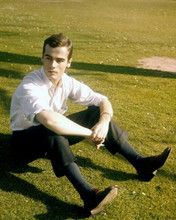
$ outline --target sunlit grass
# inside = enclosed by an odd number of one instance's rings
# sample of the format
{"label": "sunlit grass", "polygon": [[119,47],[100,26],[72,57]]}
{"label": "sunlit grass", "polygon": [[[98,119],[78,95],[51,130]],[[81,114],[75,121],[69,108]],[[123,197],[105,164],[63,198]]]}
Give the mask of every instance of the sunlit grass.
{"label": "sunlit grass", "polygon": [[[175,147],[176,139],[176,75],[165,72],[151,70],[137,69],[137,61],[143,57],[164,56],[172,58],[176,58],[176,1],[158,0],[108,0],[59,1],[25,0],[8,0],[1,3],[0,67],[0,149],[8,145],[10,136],[9,110],[11,98],[15,89],[25,75],[41,66],[40,59],[44,39],[54,33],[63,32],[73,40],[74,46],[73,63],[71,69],[67,72],[72,76],[87,84],[96,91],[108,96],[113,105],[114,111],[114,120],[130,134],[130,142],[142,155],[152,155],[159,154],[166,147],[172,147],[173,151],[163,168],[158,171],[156,178],[147,183],[139,181],[136,177],[134,168],[119,155],[113,156],[103,148],[98,151],[88,144],[83,142],[72,147],[83,175],[94,187],[103,188],[110,185],[119,185],[119,193],[115,201],[110,205],[99,215],[89,219],[175,219],[176,193]],[[6,172],[0,169],[0,219],[81,219],[85,218],[77,207],[83,206],[79,196],[65,177],[59,179],[54,176],[49,160],[39,159],[29,164],[22,172]],[[83,108],[70,103],[69,114]]]}

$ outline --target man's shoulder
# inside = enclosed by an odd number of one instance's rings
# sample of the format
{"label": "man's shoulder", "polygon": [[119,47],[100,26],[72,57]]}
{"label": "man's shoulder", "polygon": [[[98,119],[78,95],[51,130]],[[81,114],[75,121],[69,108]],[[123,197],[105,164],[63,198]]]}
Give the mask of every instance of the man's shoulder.
{"label": "man's shoulder", "polygon": [[63,83],[68,85],[68,84],[72,82],[73,78],[66,73],[65,72],[62,76],[62,81]]}
{"label": "man's shoulder", "polygon": [[65,72],[62,76],[63,79],[69,79],[71,77],[66,73]]}
{"label": "man's shoulder", "polygon": [[71,76],[66,73],[65,72],[62,76],[63,81],[67,82],[68,84],[68,82],[72,83],[76,81],[77,82],[78,82],[80,81]]}

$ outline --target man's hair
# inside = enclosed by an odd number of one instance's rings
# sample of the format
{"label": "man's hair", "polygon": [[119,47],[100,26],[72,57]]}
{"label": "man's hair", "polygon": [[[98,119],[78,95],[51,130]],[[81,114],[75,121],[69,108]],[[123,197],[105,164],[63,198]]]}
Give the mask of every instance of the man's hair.
{"label": "man's hair", "polygon": [[69,52],[68,56],[68,60],[72,57],[73,47],[72,43],[67,36],[66,36],[61,33],[57,34],[52,35],[46,39],[45,40],[43,46],[43,52],[42,52],[44,56],[45,50],[45,48],[47,44],[51,47],[53,48],[60,47],[67,47]]}

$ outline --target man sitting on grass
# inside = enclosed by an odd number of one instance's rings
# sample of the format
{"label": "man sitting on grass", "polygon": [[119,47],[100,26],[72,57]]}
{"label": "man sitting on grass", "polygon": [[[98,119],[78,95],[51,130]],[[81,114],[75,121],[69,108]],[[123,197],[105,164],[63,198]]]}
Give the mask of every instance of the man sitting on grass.
{"label": "man sitting on grass", "polygon": [[[35,159],[46,156],[51,160],[52,166],[56,176],[59,177],[65,175],[72,184],[79,194],[84,203],[84,207],[85,211],[91,214],[97,214],[102,210],[104,205],[112,201],[115,197],[117,193],[117,186],[110,186],[104,190],[100,190],[90,185],[82,176],[76,162],[76,159],[71,150],[70,146],[79,142],[85,138],[98,149],[102,143],[112,154],[119,153],[125,157],[135,168],[140,178],[147,181],[151,180],[156,173],[157,169],[163,166],[171,150],[170,148],[165,149],[161,155],[150,157],[144,157],[135,151],[131,145],[127,142],[128,134],[123,130],[112,120],[113,112],[111,104],[107,97],[93,91],[89,87],[69,76],[65,72],[66,68],[71,66],[73,48],[72,43],[68,38],[62,34],[57,34],[51,36],[44,41],[42,57],[43,66],[41,69],[34,71],[25,77],[15,92],[11,104],[10,114],[11,128],[13,132],[12,139],[12,147],[11,154],[20,160],[27,159]],[[67,98],[79,105],[88,106],[86,110],[65,116],[67,108],[66,104]]]}

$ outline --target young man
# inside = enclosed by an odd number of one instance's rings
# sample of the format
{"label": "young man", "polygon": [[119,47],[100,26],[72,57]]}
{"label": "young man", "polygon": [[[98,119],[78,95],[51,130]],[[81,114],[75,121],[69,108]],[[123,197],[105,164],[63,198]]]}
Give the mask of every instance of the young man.
{"label": "young man", "polygon": [[[124,131],[112,120],[113,112],[111,104],[106,97],[93,91],[88,87],[69,76],[65,73],[65,69],[71,65],[73,48],[72,43],[68,38],[62,34],[57,34],[51,36],[44,41],[42,58],[43,66],[42,68],[31,73],[25,77],[15,92],[11,103],[10,120],[13,133],[12,138],[13,153],[17,158],[24,159],[35,159],[47,155],[50,159],[55,173],[57,177],[65,175],[73,185],[80,195],[84,203],[84,207],[85,211],[95,215],[102,210],[104,205],[114,199],[117,193],[117,187],[113,186],[109,187],[102,191],[91,186],[82,176],[76,162],[76,159],[71,150],[70,146],[86,138],[87,140],[98,148],[103,143],[108,150],[113,154],[117,152],[121,154],[135,167],[140,178],[149,181],[156,173],[157,169],[163,166],[171,150],[169,147],[160,155],[152,157],[143,157],[133,149],[127,141],[128,134]],[[68,99],[80,105],[88,106],[88,109],[71,115],[67,117],[64,115],[67,109],[66,102]]]}

